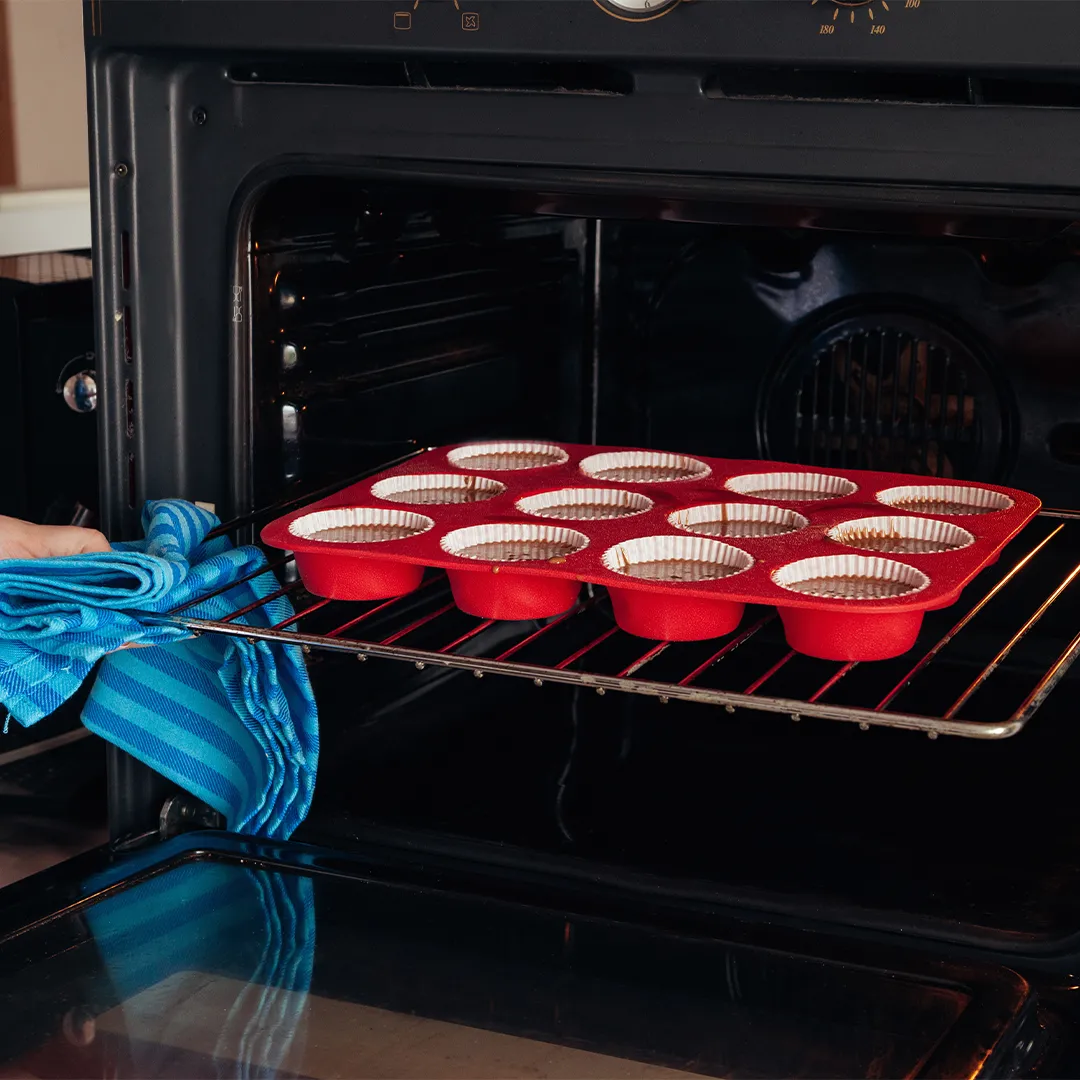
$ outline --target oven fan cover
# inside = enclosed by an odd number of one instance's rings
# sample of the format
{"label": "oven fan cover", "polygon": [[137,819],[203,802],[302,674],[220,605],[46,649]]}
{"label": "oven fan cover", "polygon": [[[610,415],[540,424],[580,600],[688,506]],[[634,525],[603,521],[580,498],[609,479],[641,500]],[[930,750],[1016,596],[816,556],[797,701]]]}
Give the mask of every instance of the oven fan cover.
{"label": "oven fan cover", "polygon": [[759,406],[759,437],[766,457],[822,466],[906,472],[937,477],[991,481],[1003,475],[1007,463],[1011,412],[988,358],[931,318],[899,312],[877,311],[820,321],[790,349],[764,387]]}

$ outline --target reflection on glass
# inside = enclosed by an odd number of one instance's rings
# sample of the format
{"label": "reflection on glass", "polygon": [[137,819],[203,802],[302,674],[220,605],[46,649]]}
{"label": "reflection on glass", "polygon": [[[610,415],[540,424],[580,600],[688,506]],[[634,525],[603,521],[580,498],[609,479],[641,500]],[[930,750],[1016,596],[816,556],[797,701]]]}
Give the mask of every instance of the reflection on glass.
{"label": "reflection on glass", "polygon": [[[315,940],[315,921],[312,878],[220,863],[185,863],[92,905],[83,916],[65,920],[81,939],[73,948],[46,962],[73,992],[73,1005],[61,1014],[58,1037],[48,1038],[22,1058],[23,1075],[183,1076],[228,1075],[289,1076],[280,1069],[287,1059],[303,1056],[305,1004],[311,980]],[[44,1000],[42,1014],[29,1016],[28,1031],[34,1031],[54,1009]]]}
{"label": "reflection on glass", "polygon": [[435,891],[325,875],[308,876],[201,858],[103,895],[96,903],[9,939],[0,949],[0,1076],[217,1077],[668,1077],[696,1075],[866,1076],[915,1074],[947,1042],[958,1018],[969,1016],[973,998],[967,989],[897,974],[703,938],[684,937]]}

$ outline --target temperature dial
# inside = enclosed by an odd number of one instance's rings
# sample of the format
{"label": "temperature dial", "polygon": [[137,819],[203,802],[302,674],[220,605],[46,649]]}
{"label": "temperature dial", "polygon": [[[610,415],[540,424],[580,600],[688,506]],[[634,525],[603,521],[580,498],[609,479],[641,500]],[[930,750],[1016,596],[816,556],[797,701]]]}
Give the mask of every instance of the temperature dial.
{"label": "temperature dial", "polygon": [[681,0],[593,0],[597,5],[608,14],[626,21],[648,21],[670,12]]}
{"label": "temperature dial", "polygon": [[819,33],[823,35],[831,35],[835,30],[836,26],[853,25],[875,36],[879,36],[885,33],[885,21],[888,14],[899,9],[913,9],[921,6],[921,0],[811,0],[812,5],[821,15],[824,21],[820,24]]}

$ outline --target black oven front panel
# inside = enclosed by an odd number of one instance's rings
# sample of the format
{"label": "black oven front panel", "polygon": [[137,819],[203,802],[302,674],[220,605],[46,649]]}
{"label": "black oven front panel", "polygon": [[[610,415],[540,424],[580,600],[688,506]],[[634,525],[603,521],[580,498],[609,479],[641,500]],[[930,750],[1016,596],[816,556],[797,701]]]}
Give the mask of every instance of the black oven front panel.
{"label": "black oven front panel", "polygon": [[91,33],[110,45],[141,48],[236,47],[289,50],[415,52],[538,57],[652,60],[662,62],[711,61],[756,64],[847,64],[977,70],[1038,68],[1066,73],[1079,69],[1075,44],[1080,36],[1080,5],[1060,0],[633,0],[310,0],[295,4],[258,0],[188,4],[146,3],[141,0],[91,0]]}
{"label": "black oven front panel", "polygon": [[889,231],[881,213],[903,214],[918,232],[923,213],[950,220],[933,228],[968,234],[970,215],[1052,218],[1054,231],[1080,218],[1080,20],[1080,4],[1037,0],[816,0],[324,0],[193,3],[86,0],[84,13],[92,126],[98,331],[103,373],[100,424],[104,471],[104,522],[114,535],[136,531],[142,499],[168,494],[212,502],[227,513],[250,506],[250,286],[245,271],[250,218],[266,185],[290,175],[335,173],[364,182],[470,189],[478,207],[495,191],[520,194],[535,212],[585,219],[634,217],[739,223],[755,206],[790,226],[823,225],[822,212],[850,215],[837,226]]}

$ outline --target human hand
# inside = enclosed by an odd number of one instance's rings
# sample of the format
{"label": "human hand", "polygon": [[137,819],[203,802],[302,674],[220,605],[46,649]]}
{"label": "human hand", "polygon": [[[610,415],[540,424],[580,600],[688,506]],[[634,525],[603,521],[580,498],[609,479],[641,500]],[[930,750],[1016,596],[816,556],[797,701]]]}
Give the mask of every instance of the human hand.
{"label": "human hand", "polygon": [[0,560],[58,557],[95,552],[110,551],[110,546],[103,534],[95,530],[76,526],[48,526],[36,525],[13,518],[0,516]]}

